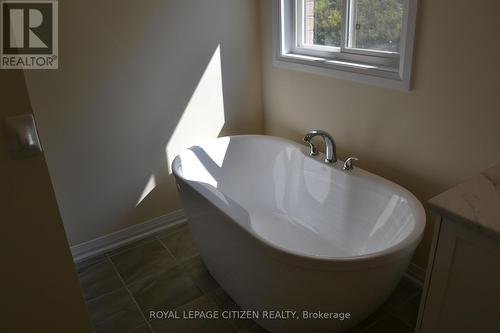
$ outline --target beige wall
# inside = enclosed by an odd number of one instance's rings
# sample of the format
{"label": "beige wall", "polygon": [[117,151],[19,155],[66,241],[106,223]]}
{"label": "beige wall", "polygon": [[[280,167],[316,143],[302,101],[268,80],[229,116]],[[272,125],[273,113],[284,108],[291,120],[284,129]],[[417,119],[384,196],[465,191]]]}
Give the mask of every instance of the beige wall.
{"label": "beige wall", "polygon": [[[261,92],[258,2],[251,0],[169,0],[125,1],[80,0],[76,1],[60,1],[60,69],[56,71],[30,71],[26,73],[27,84],[58,202],[70,243],[75,245],[161,215],[180,208],[172,177],[169,173],[166,149],[183,114],[190,110],[188,122],[184,121],[181,138],[176,138],[176,148],[189,144],[201,134],[216,136],[219,132],[221,113],[224,121],[221,133],[261,133],[263,120]],[[157,186],[137,205],[139,199],[153,176]],[[223,91],[223,110],[215,97],[218,89]],[[212,64],[212,69],[206,72],[207,64]]]}
{"label": "beige wall", "polygon": [[[331,132],[337,141],[341,158],[352,155],[360,158],[359,166],[394,181],[408,188],[424,202],[434,195],[500,161],[500,67],[497,62],[500,58],[498,15],[500,6],[499,0],[482,0],[478,10],[472,9],[470,1],[460,0],[420,1],[413,72],[413,91],[403,92],[272,67],[271,34],[271,0],[261,0],[263,97],[264,101],[265,127],[266,133],[300,140],[307,129],[318,127]],[[425,238],[414,259],[421,267],[425,265],[430,239],[429,227]]]}
{"label": "beige wall", "polygon": [[38,332],[43,333],[66,332],[83,333],[92,332],[85,305],[57,206],[43,155],[24,158],[15,158],[10,152],[12,135],[8,134],[4,125],[3,118],[32,112],[21,70],[0,70],[0,221],[2,229],[0,236],[0,260],[3,266],[0,281],[2,295],[0,299],[1,319],[1,331],[8,333],[27,333]]}

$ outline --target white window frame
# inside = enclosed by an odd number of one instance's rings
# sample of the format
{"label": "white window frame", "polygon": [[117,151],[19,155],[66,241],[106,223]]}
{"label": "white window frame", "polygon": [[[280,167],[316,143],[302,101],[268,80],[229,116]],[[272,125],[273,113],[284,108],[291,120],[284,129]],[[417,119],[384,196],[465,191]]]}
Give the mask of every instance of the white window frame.
{"label": "white window frame", "polygon": [[[347,25],[354,24],[352,17],[342,20],[341,46],[337,47],[314,45],[303,45],[302,26],[304,21],[303,16],[302,0],[273,0],[273,41],[274,65],[278,67],[297,70],[370,84],[382,86],[406,91],[410,90],[410,86],[417,6],[417,0],[404,0],[404,7],[400,46],[400,53],[350,48],[346,46],[352,43],[349,39]],[[351,12],[348,7],[356,0],[344,0],[343,14],[346,18]]]}

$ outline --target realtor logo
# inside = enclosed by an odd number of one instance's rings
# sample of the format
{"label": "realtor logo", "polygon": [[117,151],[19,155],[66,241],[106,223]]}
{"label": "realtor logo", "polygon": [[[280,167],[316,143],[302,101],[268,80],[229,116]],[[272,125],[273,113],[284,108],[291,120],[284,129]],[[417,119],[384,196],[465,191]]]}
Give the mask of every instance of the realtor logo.
{"label": "realtor logo", "polygon": [[0,36],[1,40],[0,65],[1,69],[58,69],[58,4],[57,0],[45,1],[29,1],[1,0],[0,3],[1,32]]}

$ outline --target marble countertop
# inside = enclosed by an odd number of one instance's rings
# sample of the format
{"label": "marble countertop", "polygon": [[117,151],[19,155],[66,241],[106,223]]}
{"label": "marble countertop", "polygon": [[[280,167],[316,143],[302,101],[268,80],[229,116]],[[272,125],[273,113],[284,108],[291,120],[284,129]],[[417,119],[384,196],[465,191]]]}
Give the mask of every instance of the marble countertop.
{"label": "marble countertop", "polygon": [[497,165],[460,184],[430,199],[429,203],[433,210],[444,216],[460,221],[470,223],[474,226],[500,236],[500,162]]}

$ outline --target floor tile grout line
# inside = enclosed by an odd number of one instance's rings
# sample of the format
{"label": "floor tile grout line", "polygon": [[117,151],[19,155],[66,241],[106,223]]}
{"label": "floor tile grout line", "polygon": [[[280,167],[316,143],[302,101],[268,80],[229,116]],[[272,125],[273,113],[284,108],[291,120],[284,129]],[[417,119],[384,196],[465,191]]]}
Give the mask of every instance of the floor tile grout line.
{"label": "floor tile grout line", "polygon": [[[137,244],[136,246],[129,248],[125,250],[117,251],[119,252],[112,255],[108,253],[103,254],[101,259],[95,262],[107,262],[111,264],[114,271],[117,275],[120,281],[124,286],[128,288],[128,286],[142,281],[151,278],[154,274],[143,277],[135,281],[131,282],[127,284],[116,268],[113,258],[115,255],[123,253],[125,251],[135,249],[139,247],[143,246],[155,241],[159,241],[161,246],[164,248],[164,252],[172,258],[174,265],[169,270],[176,268],[182,269],[182,267],[186,262],[200,256],[199,253],[196,254],[184,259],[180,260],[175,257],[171,251],[161,240],[158,236],[154,235],[151,240],[142,244]],[[100,295],[94,297],[85,301],[87,302],[92,301],[116,291],[117,290],[113,290]],[[189,274],[187,274],[199,290],[204,293],[203,289],[199,286],[195,282]]]}
{"label": "floor tile grout line", "polygon": [[119,278],[123,285],[125,289],[129,294],[136,307],[139,311],[142,317],[151,331],[151,332],[155,332],[154,331],[151,325],[147,320],[143,312],[132,293],[119,273],[115,265],[112,261],[109,255],[106,254],[107,259],[108,259]]}
{"label": "floor tile grout line", "polygon": [[163,241],[157,235],[156,237],[167,251],[172,257],[175,261],[177,266],[181,266],[182,265],[188,261],[195,258],[196,257],[201,257],[198,251],[196,252],[197,253],[186,258],[181,259],[177,258]]}
{"label": "floor tile grout line", "polygon": [[167,251],[170,255],[175,261],[177,263],[178,261],[176,257],[175,257],[171,251],[161,239],[162,238],[159,238],[156,234],[155,237],[160,243]]}
{"label": "floor tile grout line", "polygon": [[172,252],[161,239],[156,235],[155,237],[161,244],[165,249],[168,254],[174,259],[175,266],[180,268],[182,263]]}
{"label": "floor tile grout line", "polygon": [[[182,304],[174,308],[173,310],[177,310],[180,309],[180,308],[195,302],[200,299],[208,295],[204,295],[203,291],[202,294],[202,295],[192,300],[187,302],[187,303]],[[209,299],[217,308],[217,303],[216,305],[209,297]]]}
{"label": "floor tile grout line", "polygon": [[[155,273],[150,274],[137,279],[132,281],[129,283],[127,284],[124,279],[123,281],[123,283],[128,289],[128,287],[144,281],[148,279],[154,278],[164,273],[177,268],[181,268],[180,267],[174,260],[174,265],[166,270],[165,272],[159,274]],[[120,280],[122,280],[123,279],[120,274]],[[111,257],[110,260],[112,261]]]}
{"label": "floor tile grout line", "polygon": [[200,257],[201,260],[201,257],[199,253],[197,251],[197,253],[188,257],[181,259],[177,259],[178,262],[182,264],[186,263],[188,261],[193,259],[197,257]]}
{"label": "floor tile grout line", "polygon": [[[205,293],[202,289],[202,293],[206,295],[211,302],[215,305],[218,310],[223,311],[225,310],[220,306],[217,303],[213,297],[209,295],[209,291]],[[241,333],[238,327],[234,324],[232,320],[229,320],[229,323],[233,329],[235,329],[236,332]],[[222,288],[223,287],[221,287],[211,291],[211,292],[221,289],[225,292]]]}
{"label": "floor tile grout line", "polygon": [[111,294],[116,292],[122,288],[122,286],[118,289],[117,289],[110,291],[104,293],[90,299],[84,301],[87,303],[92,302],[101,298],[105,296],[107,296]]}

